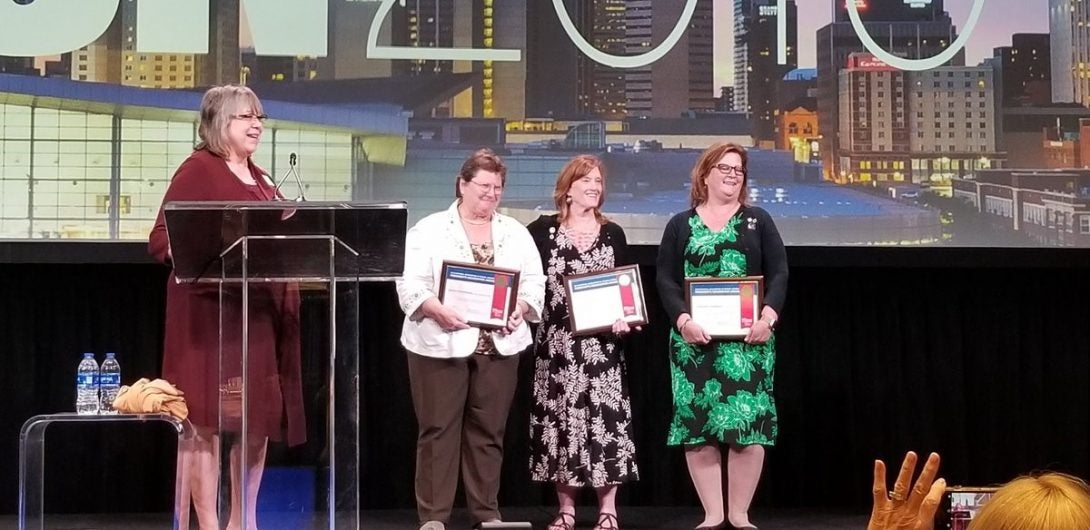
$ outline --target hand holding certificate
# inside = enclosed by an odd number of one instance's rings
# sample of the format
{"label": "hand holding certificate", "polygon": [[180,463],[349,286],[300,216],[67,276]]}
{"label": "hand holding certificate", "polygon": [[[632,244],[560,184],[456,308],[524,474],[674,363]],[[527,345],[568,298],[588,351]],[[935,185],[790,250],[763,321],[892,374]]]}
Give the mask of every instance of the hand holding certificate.
{"label": "hand holding certificate", "polygon": [[632,265],[598,272],[567,276],[563,279],[569,302],[569,317],[572,331],[574,335],[592,334],[613,330],[616,321],[622,321],[633,327],[647,323],[647,313],[638,266]]}
{"label": "hand holding certificate", "polygon": [[759,276],[736,278],[686,278],[686,296],[692,320],[701,326],[712,339],[742,339],[746,337],[750,329],[759,318],[762,305],[763,278]]}
{"label": "hand holding certificate", "polygon": [[488,329],[500,329],[505,328],[516,304],[517,287],[519,282],[519,271],[482,265],[444,261],[442,266],[439,293],[439,299],[443,305],[455,311],[470,325]]}

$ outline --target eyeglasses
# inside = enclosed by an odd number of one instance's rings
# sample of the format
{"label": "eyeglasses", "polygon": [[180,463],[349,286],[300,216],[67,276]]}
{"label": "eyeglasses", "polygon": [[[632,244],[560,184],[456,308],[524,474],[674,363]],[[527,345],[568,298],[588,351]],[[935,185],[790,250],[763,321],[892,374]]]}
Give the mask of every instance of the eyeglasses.
{"label": "eyeglasses", "polygon": [[713,167],[722,173],[726,175],[734,174],[740,176],[744,176],[746,172],[745,168],[741,166],[733,166],[725,164],[717,164],[713,166]]}
{"label": "eyeglasses", "polygon": [[502,184],[498,185],[489,184],[485,184],[479,183],[473,180],[470,180],[469,183],[473,184],[479,188],[485,193],[489,193],[493,192],[497,194],[501,194],[503,192],[504,188]]}
{"label": "eyeglasses", "polygon": [[258,121],[264,123],[269,116],[262,114],[258,115],[252,114],[242,114],[238,115],[234,115],[232,118],[245,121],[252,121],[256,119]]}

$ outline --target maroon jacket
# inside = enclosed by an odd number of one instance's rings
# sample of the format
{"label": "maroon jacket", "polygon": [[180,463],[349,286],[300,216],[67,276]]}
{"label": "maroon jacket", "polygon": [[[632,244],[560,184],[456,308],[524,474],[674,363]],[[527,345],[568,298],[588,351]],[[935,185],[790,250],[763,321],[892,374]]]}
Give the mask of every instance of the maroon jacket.
{"label": "maroon jacket", "polygon": [[[250,433],[295,445],[305,442],[306,430],[302,398],[299,320],[299,291],[295,284],[271,283],[250,287],[249,393],[250,411]],[[184,392],[192,423],[218,430],[219,361],[219,290],[216,284],[178,284],[172,271],[167,282],[167,292],[163,371],[162,376]],[[185,160],[174,175],[163,201],[241,201],[270,200],[276,193],[251,162],[250,170],[257,185],[246,185],[231,172],[224,159],[201,148]],[[225,318],[228,347],[224,350],[224,380],[241,375],[241,313],[240,290],[233,288],[226,290]],[[149,237],[149,252],[157,261],[170,265],[171,257],[163,212],[162,207]]]}

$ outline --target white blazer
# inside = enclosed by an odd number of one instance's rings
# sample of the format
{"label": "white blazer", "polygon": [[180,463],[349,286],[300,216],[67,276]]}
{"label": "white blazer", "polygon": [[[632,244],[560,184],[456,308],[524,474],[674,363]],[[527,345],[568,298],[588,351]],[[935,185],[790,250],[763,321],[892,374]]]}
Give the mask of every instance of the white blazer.
{"label": "white blazer", "polygon": [[[401,344],[410,352],[433,358],[457,358],[470,356],[476,348],[481,330],[475,327],[453,332],[444,332],[432,318],[425,318],[419,310],[426,300],[437,295],[443,260],[473,263],[474,259],[468,238],[459,218],[456,201],[447,210],[432,214],[418,221],[407,233],[404,274],[396,283],[400,304],[405,315],[401,337]],[[529,310],[524,316],[524,321],[515,331],[506,335],[491,331],[494,344],[499,354],[508,356],[517,354],[531,344],[532,338],[526,321],[539,322],[543,305],[545,280],[538,250],[526,228],[513,218],[495,212],[491,223],[495,266],[521,271],[517,298],[527,303]]]}

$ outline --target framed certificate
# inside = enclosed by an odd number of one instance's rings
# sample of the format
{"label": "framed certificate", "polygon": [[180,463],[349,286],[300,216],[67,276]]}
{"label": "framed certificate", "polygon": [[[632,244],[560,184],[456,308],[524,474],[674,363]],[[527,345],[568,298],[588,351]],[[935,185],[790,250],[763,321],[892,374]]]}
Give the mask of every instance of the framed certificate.
{"label": "framed certificate", "polygon": [[693,321],[700,325],[714,339],[743,339],[760,315],[763,298],[763,277],[759,276],[736,278],[686,278],[686,299]]}
{"label": "framed certificate", "polygon": [[442,303],[454,310],[471,325],[482,328],[492,329],[504,327],[512,310],[515,306],[520,275],[519,271],[475,264],[443,261],[439,291],[439,298]]}
{"label": "framed certificate", "polygon": [[614,323],[618,320],[623,320],[632,326],[646,324],[648,320],[643,288],[638,266],[632,265],[602,271],[568,276],[564,276],[564,284],[569,303],[569,317],[572,331],[574,335],[592,334],[611,330]]}

